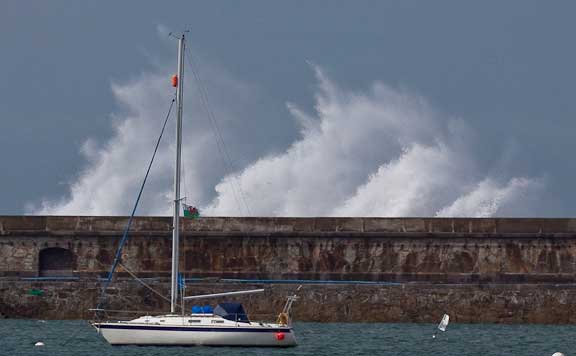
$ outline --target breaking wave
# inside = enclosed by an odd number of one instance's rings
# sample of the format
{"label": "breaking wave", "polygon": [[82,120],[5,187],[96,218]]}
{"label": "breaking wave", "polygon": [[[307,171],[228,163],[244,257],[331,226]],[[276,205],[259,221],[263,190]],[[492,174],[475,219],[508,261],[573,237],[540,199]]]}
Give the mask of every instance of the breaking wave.
{"label": "breaking wave", "polygon": [[[314,111],[307,112],[290,103],[286,107],[301,129],[288,148],[264,147],[234,172],[227,171],[217,160],[218,151],[206,120],[185,127],[184,162],[185,178],[183,183],[188,202],[199,206],[205,215],[247,215],[239,204],[238,194],[246,202],[252,215],[263,216],[461,216],[480,217],[529,215],[545,185],[541,179],[511,176],[509,172],[494,174],[476,158],[473,133],[462,120],[448,117],[436,111],[420,96],[376,82],[366,92],[353,92],[337,86],[318,66],[313,66],[317,81]],[[169,99],[166,93],[166,74],[146,74],[131,82],[111,86],[123,112],[114,116],[114,135],[104,145],[88,139],[81,151],[87,162],[86,167],[70,184],[70,194],[57,201],[43,201],[39,210],[30,213],[54,215],[125,215],[129,213]],[[250,156],[246,151],[246,135],[253,135],[256,147],[260,137],[278,132],[239,132],[238,106],[258,101],[250,93],[230,101],[238,92],[252,93],[253,88],[221,75],[217,84],[216,103],[224,137],[235,154]],[[173,144],[163,144],[160,150],[139,211],[141,215],[170,215]],[[192,117],[205,117],[191,87],[186,89],[187,100],[194,101]],[[266,115],[256,116],[253,127],[266,120]]]}

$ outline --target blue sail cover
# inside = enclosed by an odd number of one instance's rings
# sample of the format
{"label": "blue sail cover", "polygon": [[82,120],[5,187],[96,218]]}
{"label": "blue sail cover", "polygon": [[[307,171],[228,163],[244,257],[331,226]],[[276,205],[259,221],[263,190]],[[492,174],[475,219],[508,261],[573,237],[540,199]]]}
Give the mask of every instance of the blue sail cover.
{"label": "blue sail cover", "polygon": [[191,311],[194,314],[213,314],[213,308],[209,305],[201,306],[197,305],[193,305]]}
{"label": "blue sail cover", "polygon": [[239,303],[219,303],[214,310],[214,314],[222,317],[227,320],[243,322],[249,322],[249,320],[242,305]]}

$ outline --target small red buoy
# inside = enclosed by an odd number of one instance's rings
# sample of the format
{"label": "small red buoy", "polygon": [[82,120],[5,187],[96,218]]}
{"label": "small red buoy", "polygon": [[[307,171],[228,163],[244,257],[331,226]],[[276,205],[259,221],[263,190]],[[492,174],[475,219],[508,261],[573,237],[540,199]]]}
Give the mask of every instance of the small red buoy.
{"label": "small red buoy", "polygon": [[277,332],[275,335],[277,340],[280,341],[284,340],[285,336],[286,335],[282,332]]}
{"label": "small red buoy", "polygon": [[173,75],[172,78],[172,85],[173,87],[177,87],[178,85],[178,77],[177,75]]}

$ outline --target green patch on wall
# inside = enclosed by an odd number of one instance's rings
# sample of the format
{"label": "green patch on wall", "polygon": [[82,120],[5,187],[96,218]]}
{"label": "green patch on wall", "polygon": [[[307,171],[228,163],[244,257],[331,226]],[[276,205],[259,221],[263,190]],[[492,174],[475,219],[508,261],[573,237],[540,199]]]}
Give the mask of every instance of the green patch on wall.
{"label": "green patch on wall", "polygon": [[44,293],[44,291],[39,289],[31,289],[28,291],[28,295],[37,296],[42,296]]}

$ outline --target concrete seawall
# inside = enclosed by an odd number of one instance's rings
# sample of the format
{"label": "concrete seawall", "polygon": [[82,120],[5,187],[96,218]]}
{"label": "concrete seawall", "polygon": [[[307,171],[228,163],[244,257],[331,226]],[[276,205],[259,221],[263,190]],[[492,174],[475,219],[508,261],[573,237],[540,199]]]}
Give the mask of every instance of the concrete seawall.
{"label": "concrete seawall", "polygon": [[[189,278],[237,278],[257,280],[360,281],[384,282],[397,284],[305,284],[303,297],[295,311],[302,320],[376,321],[437,321],[437,316],[450,310],[463,322],[527,322],[570,323],[574,321],[573,300],[576,281],[576,219],[340,218],[222,218],[183,219],[180,269]],[[72,217],[0,216],[0,313],[9,316],[78,318],[82,316],[76,306],[81,304],[84,311],[94,306],[97,286],[96,278],[105,275],[110,266],[126,222],[127,217]],[[142,217],[135,220],[122,256],[123,264],[139,276],[157,278],[158,288],[165,289],[165,279],[170,272],[171,218]],[[148,307],[146,294],[124,280],[113,294],[132,295],[130,304],[156,311],[166,310],[161,300]],[[269,300],[251,306],[258,312],[276,312],[292,285],[280,284],[273,287]],[[199,283],[193,289],[203,292],[230,290],[231,285]],[[21,278],[58,277],[75,277],[78,281],[26,281]],[[36,288],[47,291],[41,296],[29,295],[29,290]]]}

